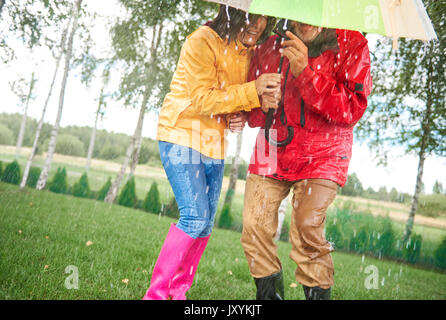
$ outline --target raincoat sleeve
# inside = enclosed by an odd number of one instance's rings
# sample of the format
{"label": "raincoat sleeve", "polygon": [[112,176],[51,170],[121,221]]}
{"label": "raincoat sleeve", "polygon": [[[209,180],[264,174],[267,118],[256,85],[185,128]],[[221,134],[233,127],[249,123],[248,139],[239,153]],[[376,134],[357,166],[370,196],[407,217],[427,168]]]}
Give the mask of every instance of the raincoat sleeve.
{"label": "raincoat sleeve", "polygon": [[[247,113],[247,119],[248,125],[252,128],[259,127],[263,127],[265,123],[266,117],[266,116],[261,109],[262,108],[256,108],[251,110],[251,111]],[[258,51],[256,51],[256,52],[251,60],[250,66],[248,74],[248,81],[252,81],[257,79],[256,71],[260,68],[259,54],[260,55]]]}
{"label": "raincoat sleeve", "polygon": [[[189,37],[184,46],[184,53],[182,57],[185,68],[185,77],[188,90],[192,105],[198,114],[202,115],[225,114],[242,111],[249,111],[253,108],[260,106],[254,81],[240,84],[228,85],[223,88],[219,82],[218,67],[219,62],[224,61],[225,57],[218,57],[218,44],[216,39],[201,35]],[[242,69],[237,72],[247,72]]]}
{"label": "raincoat sleeve", "polygon": [[334,76],[314,70],[308,64],[300,76],[293,80],[294,85],[298,87],[306,106],[308,106],[315,112],[324,116],[327,120],[341,125],[352,126],[356,124],[362,116],[367,106],[367,96],[371,93],[372,81],[370,71],[370,56],[367,41],[361,41],[359,45],[355,48],[348,48],[350,52],[344,58],[341,65]]}

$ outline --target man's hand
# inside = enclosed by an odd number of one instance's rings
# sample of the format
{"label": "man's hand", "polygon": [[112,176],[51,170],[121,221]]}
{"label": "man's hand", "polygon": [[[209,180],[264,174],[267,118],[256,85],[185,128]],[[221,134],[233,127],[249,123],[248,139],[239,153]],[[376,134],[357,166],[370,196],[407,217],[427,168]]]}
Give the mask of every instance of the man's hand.
{"label": "man's hand", "polygon": [[238,112],[240,113],[236,113],[227,115],[227,118],[230,131],[234,133],[242,132],[243,129],[247,120],[246,115],[242,112]]}
{"label": "man's hand", "polygon": [[278,108],[281,97],[281,92],[279,87],[279,90],[269,94],[263,94],[261,97],[261,108],[264,113],[268,112],[270,108],[277,110]]}
{"label": "man's hand", "polygon": [[281,80],[281,75],[277,73],[266,73],[261,75],[260,76],[260,77],[255,80],[256,91],[257,91],[258,96],[262,96],[264,94],[273,94],[277,91],[280,90]]}
{"label": "man's hand", "polygon": [[286,34],[290,39],[282,43],[282,55],[286,56],[290,63],[290,69],[292,73],[295,78],[299,76],[304,70],[308,64],[308,49],[306,45],[295,35],[291,32],[287,30]]}

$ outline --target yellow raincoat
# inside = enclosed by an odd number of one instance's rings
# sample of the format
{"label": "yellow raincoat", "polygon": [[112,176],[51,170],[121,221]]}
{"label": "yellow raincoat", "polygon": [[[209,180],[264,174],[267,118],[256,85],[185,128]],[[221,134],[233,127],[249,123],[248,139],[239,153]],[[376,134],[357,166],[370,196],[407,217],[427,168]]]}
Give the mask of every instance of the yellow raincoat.
{"label": "yellow raincoat", "polygon": [[254,108],[260,107],[260,104],[254,81],[246,83],[252,51],[247,49],[239,40],[228,45],[211,27],[203,26],[189,35],[181,50],[179,61],[170,86],[170,92],[166,95],[159,116],[157,139],[163,141],[173,143],[192,148],[206,156],[216,159],[225,159],[225,140],[227,124],[224,115],[240,111],[249,111]]}

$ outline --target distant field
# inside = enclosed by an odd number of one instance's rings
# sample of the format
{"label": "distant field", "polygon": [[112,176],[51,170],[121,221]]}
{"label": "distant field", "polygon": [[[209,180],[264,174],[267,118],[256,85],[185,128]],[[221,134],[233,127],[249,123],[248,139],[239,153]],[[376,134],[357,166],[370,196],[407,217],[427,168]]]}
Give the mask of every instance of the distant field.
{"label": "distant field", "polygon": [[[22,191],[16,186],[0,182],[0,299],[141,299],[147,289],[151,272],[169,226],[174,220],[157,215],[89,199],[84,199],[26,188]],[[333,252],[335,268],[335,283],[332,299],[446,299],[446,274],[415,268],[405,264],[357,255]],[[255,299],[255,289],[241,245],[239,233],[215,228],[200,264],[194,284],[188,295],[189,299],[204,300]],[[285,292],[286,299],[304,299],[302,289],[294,279],[295,264],[288,257],[291,247],[290,243],[278,242],[278,252],[284,268]],[[78,272],[78,289],[66,289],[67,278],[73,274],[74,267]],[[370,270],[374,270],[375,281],[370,281]],[[375,283],[377,288],[369,287],[369,283]]]}

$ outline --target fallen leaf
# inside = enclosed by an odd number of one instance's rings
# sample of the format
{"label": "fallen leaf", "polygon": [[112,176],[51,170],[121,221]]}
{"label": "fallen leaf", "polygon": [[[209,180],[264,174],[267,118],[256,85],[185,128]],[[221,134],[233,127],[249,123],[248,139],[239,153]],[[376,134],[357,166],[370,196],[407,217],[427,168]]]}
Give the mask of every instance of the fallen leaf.
{"label": "fallen leaf", "polygon": [[89,240],[89,241],[86,242],[86,246],[89,246],[93,244],[93,242]]}
{"label": "fallen leaf", "polygon": [[291,283],[290,286],[292,288],[296,288],[298,285],[295,283]]}
{"label": "fallen leaf", "polygon": [[228,271],[228,274],[231,275],[232,275],[232,271]]}
{"label": "fallen leaf", "polygon": [[124,279],[121,281],[127,285],[129,281],[129,279]]}
{"label": "fallen leaf", "polygon": [[44,268],[44,269],[48,269],[49,267],[49,265],[45,265]]}
{"label": "fallen leaf", "polygon": [[22,232],[22,230],[18,230],[18,233],[21,234]]}
{"label": "fallen leaf", "polygon": [[45,236],[45,239],[49,239],[49,236]]}
{"label": "fallen leaf", "polygon": [[235,258],[235,262],[239,262],[239,259],[237,258]]}

